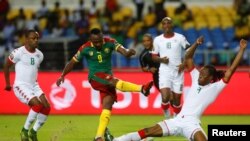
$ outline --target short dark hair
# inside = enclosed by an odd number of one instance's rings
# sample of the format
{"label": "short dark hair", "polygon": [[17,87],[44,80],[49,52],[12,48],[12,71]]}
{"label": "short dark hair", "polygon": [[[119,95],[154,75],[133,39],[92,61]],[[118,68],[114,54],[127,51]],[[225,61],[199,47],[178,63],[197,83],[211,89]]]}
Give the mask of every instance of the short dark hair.
{"label": "short dark hair", "polygon": [[36,33],[37,31],[33,29],[28,29],[30,30],[26,30],[24,34],[26,38],[31,34],[29,33]]}
{"label": "short dark hair", "polygon": [[102,31],[98,28],[94,28],[90,30],[90,34],[96,34],[94,35],[102,34]]}

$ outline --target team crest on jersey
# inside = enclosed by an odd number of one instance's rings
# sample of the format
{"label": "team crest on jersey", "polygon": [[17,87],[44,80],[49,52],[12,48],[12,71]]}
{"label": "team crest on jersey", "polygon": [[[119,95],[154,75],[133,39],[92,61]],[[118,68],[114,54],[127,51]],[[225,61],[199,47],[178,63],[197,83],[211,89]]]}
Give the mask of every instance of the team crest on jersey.
{"label": "team crest on jersey", "polygon": [[166,44],[166,48],[169,49],[171,48],[171,42],[167,42]]}
{"label": "team crest on jersey", "polygon": [[93,54],[93,51],[90,51],[89,54],[91,56],[93,56],[94,52]]}
{"label": "team crest on jersey", "polygon": [[109,48],[105,48],[104,51],[105,53],[109,53],[110,52]]}
{"label": "team crest on jersey", "polygon": [[40,58],[40,55],[38,54],[35,55],[37,56],[35,57]]}
{"label": "team crest on jersey", "polygon": [[10,57],[10,59],[13,60],[14,58],[14,56],[11,52]]}

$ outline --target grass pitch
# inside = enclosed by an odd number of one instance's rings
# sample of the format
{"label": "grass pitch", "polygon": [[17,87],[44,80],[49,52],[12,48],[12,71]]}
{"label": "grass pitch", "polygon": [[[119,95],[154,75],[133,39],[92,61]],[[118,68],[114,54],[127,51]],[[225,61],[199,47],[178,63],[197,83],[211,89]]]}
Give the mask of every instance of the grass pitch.
{"label": "grass pitch", "polygon": [[[39,141],[92,141],[95,135],[99,119],[99,115],[71,115],[67,116],[59,115],[51,115],[48,119],[46,123],[40,130],[38,133],[38,137]],[[141,116],[125,115],[123,116],[113,115],[110,122],[109,127],[111,132],[114,136],[118,136],[132,131],[136,131],[144,127],[152,126],[159,121],[164,119],[163,114],[162,116],[140,115]],[[20,141],[19,133],[26,119],[26,115],[0,115],[0,141]],[[250,116],[239,116],[235,115],[233,116],[203,116],[201,120],[203,129],[207,132],[207,124],[250,124]],[[182,137],[166,137],[162,138],[154,138],[154,141],[186,141],[186,139]]]}

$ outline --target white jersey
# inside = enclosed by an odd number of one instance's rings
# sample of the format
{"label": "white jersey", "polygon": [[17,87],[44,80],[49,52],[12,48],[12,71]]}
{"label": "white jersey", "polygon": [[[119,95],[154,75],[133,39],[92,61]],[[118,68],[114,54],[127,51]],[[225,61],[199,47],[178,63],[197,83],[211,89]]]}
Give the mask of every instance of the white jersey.
{"label": "white jersey", "polygon": [[226,85],[226,83],[221,79],[220,81],[213,83],[211,83],[205,86],[202,86],[198,84],[199,73],[201,73],[195,68],[190,72],[192,80],[192,84],[191,87],[184,100],[184,103],[180,112],[177,117],[180,117],[185,116],[194,118],[198,120],[200,119],[200,117],[206,108],[215,100],[218,95],[223,89]]}
{"label": "white jersey", "polygon": [[178,65],[181,64],[182,52],[183,49],[185,49],[190,46],[189,42],[186,39],[182,34],[176,33],[174,31],[174,36],[169,38],[164,37],[164,35],[162,34],[156,37],[155,38],[153,42],[154,48],[152,52],[152,54],[159,54],[160,57],[168,57],[169,59],[169,63],[167,64],[161,63],[159,70],[165,70],[169,68],[177,68]]}
{"label": "white jersey", "polygon": [[14,85],[21,84],[35,84],[36,80],[37,80],[38,70],[39,67],[41,62],[42,62],[44,57],[42,52],[40,50],[36,49],[33,53],[28,51],[25,47],[26,46],[22,46],[12,51],[10,55],[9,56],[9,60],[13,63],[15,63],[15,72],[16,72]]}

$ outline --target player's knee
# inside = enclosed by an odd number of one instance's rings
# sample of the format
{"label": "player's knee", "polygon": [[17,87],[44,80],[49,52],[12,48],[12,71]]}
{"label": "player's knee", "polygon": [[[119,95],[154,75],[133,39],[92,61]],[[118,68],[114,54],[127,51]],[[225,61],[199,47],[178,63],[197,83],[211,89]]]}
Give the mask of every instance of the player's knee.
{"label": "player's knee", "polygon": [[117,83],[119,80],[114,78],[110,79],[109,81],[112,85],[112,86],[116,87]]}
{"label": "player's knee", "polygon": [[31,106],[31,109],[36,112],[38,113],[43,109],[43,105],[42,104],[39,104]]}
{"label": "player's knee", "polygon": [[51,108],[50,106],[46,107],[43,107],[43,108],[40,113],[45,115],[49,115]]}

